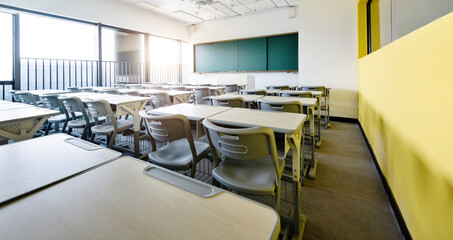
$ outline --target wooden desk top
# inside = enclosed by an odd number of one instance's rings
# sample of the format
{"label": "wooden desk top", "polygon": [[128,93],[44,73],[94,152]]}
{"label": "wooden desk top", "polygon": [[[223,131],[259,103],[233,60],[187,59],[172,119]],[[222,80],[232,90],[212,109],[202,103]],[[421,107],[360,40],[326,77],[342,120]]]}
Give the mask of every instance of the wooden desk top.
{"label": "wooden desk top", "polygon": [[154,114],[181,114],[186,116],[189,120],[198,121],[202,120],[206,118],[222,112],[227,111],[231,107],[214,106],[204,105],[197,105],[186,103],[180,103],[182,104],[177,104],[169,106],[159,108],[148,111],[149,113]]}
{"label": "wooden desk top", "polygon": [[292,102],[296,101],[300,102],[303,106],[312,106],[316,105],[317,101],[317,99],[315,98],[308,98],[290,97],[286,97],[270,96],[266,96],[260,99],[269,101],[278,102]]}
{"label": "wooden desk top", "polygon": [[[92,170],[0,208],[0,237],[7,239],[125,239],[131,240],[140,239],[236,239],[276,239],[280,228],[279,217],[273,209],[231,193],[222,191],[211,197],[203,197],[170,184],[159,179],[143,174],[147,163],[128,157],[124,157]],[[204,184],[158,167],[152,168],[169,177],[175,177],[193,185],[212,188],[210,185]]]}
{"label": "wooden desk top", "polygon": [[270,127],[275,132],[289,134],[295,132],[304,122],[308,118],[305,114],[278,112],[265,111],[248,109],[242,108],[232,108],[228,110],[207,118],[214,123],[240,127],[248,127],[261,126]]}
{"label": "wooden desk top", "polygon": [[33,105],[21,103],[15,102],[6,102],[4,103],[0,103],[0,111],[8,110],[12,109],[23,108],[27,108],[34,107]]}
{"label": "wooden desk top", "polygon": [[224,94],[216,96],[214,96],[218,99],[228,98],[237,97],[241,97],[243,98],[245,102],[254,102],[263,97],[265,96],[261,95],[243,95],[235,94],[227,93],[229,94]]}
{"label": "wooden desk top", "polygon": [[61,112],[48,109],[36,107],[32,106],[33,107],[25,108],[18,108],[1,111],[0,118],[0,123],[11,121],[21,120],[31,118],[45,117],[48,116],[57,115]]}
{"label": "wooden desk top", "polygon": [[[49,136],[41,137],[11,144],[0,146],[0,207],[4,202],[9,200],[76,174],[121,156],[121,153],[92,144],[70,136],[66,134],[55,134]],[[80,144],[88,146],[94,150],[86,150],[73,144]],[[71,139],[68,143],[66,139]]]}
{"label": "wooden desk top", "polygon": [[305,91],[289,90],[282,90],[284,91],[280,91],[280,93],[297,93],[295,94],[304,93],[310,92],[315,96],[322,95],[325,93],[322,91]]}

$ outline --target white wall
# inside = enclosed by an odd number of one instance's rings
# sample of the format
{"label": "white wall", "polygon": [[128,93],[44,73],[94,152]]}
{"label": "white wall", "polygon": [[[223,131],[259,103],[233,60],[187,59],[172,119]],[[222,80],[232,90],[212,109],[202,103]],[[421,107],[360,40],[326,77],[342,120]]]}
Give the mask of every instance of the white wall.
{"label": "white wall", "polygon": [[189,27],[180,22],[169,18],[162,15],[156,14],[148,10],[138,8],[131,6],[126,3],[113,0],[0,0],[0,4],[12,6],[32,10],[89,21],[134,30],[172,38],[185,40],[189,40]]}
{"label": "white wall", "polygon": [[[242,16],[229,19],[216,20],[196,25],[196,30],[192,35],[191,42],[198,43],[255,37],[294,32],[298,32],[298,23],[297,18],[288,18],[288,8],[282,9],[255,14]],[[298,73],[272,72],[274,73],[257,73],[251,72],[246,74],[254,76],[255,80],[255,88],[263,88],[269,85],[280,85],[284,84],[293,85],[298,85]],[[190,82],[205,82],[216,79],[218,75],[236,75],[245,73],[202,73],[204,74],[192,73]]]}
{"label": "white wall", "polygon": [[447,14],[453,10],[453,0],[380,0],[380,13],[381,47],[429,23],[434,20]]}
{"label": "white wall", "polygon": [[357,118],[358,92],[358,71],[357,67],[358,59],[357,6],[357,1],[343,0],[300,0],[298,13],[299,19],[299,82],[303,85],[323,85],[332,88],[330,101],[331,109],[331,116],[335,116],[353,118]]}

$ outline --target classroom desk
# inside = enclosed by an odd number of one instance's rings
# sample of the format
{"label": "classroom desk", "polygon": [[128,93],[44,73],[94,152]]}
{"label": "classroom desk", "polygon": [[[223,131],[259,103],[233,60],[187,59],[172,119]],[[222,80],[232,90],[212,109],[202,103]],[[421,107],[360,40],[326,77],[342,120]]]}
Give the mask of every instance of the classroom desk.
{"label": "classroom desk", "polygon": [[0,208],[0,237],[7,239],[123,239],[135,240],[144,239],[163,239],[167,240],[180,239],[277,239],[280,229],[279,217],[272,208],[154,165],[128,157],[123,157],[104,165],[4,206]]}
{"label": "classroom desk", "polygon": [[325,115],[324,113],[325,119],[325,129],[331,127],[330,120],[330,90],[332,89],[324,86],[316,85],[318,86],[310,86],[304,85],[306,86],[299,86],[300,89],[305,88],[314,89],[323,88],[325,91],[323,95],[324,99],[324,103],[321,103],[321,105],[325,105]]}
{"label": "classroom desk", "polygon": [[219,96],[216,96],[217,99],[223,99],[235,97],[239,97],[243,98],[246,103],[254,103],[259,99],[265,96],[261,95],[244,95],[229,93],[226,94],[223,94]]}
{"label": "classroom desk", "polygon": [[186,116],[190,120],[196,122],[196,127],[197,139],[204,135],[204,129],[202,123],[204,119],[214,115],[225,111],[232,108],[229,107],[202,105],[184,103],[178,104],[159,108],[148,111],[148,113],[160,115],[169,114],[181,114]]}
{"label": "classroom desk", "polygon": [[139,91],[140,95],[145,96],[147,95],[159,93],[166,92],[168,93],[173,104],[181,103],[185,103],[189,102],[190,98],[194,93],[193,91],[186,91],[166,90],[158,90],[146,89],[142,90],[138,89],[118,89],[119,92],[123,94],[132,91]]}
{"label": "classroom desk", "polygon": [[44,95],[55,95],[60,94],[69,93],[69,91],[61,90],[31,90],[27,91],[22,91],[24,92],[28,92],[30,93],[36,97],[38,97],[38,98]]}
{"label": "classroom desk", "polygon": [[107,90],[116,89],[112,87],[99,87],[93,86],[91,87],[82,87],[78,88],[81,90],[86,89],[93,89],[94,92],[96,92],[104,90]]}
{"label": "classroom desk", "polygon": [[11,144],[0,146],[0,206],[10,201],[34,191],[45,187],[54,183],[70,177],[111,160],[121,156],[121,153],[81,140],[65,134],[60,133]]}
{"label": "classroom desk", "polygon": [[226,87],[212,86],[186,86],[186,89],[190,90],[192,89],[209,88],[210,94],[212,96],[216,96],[221,95],[225,93]]}
{"label": "classroom desk", "polygon": [[318,130],[317,132],[316,147],[319,148],[320,148],[323,140],[321,136],[321,103],[324,92],[322,91],[306,91],[286,90],[282,90],[284,91],[280,91],[280,93],[296,93],[296,94],[300,93],[300,94],[309,92],[313,94],[314,97],[318,99],[317,110],[317,118],[318,122],[317,126]]}
{"label": "classroom desk", "polygon": [[12,102],[6,101],[4,102],[0,102],[0,111],[8,110],[13,109],[22,108],[26,108],[35,107],[35,106],[28,104],[20,103],[16,102]]}
{"label": "classroom desk", "polygon": [[[275,132],[285,134],[286,137],[290,145],[289,148],[292,153],[292,176],[287,180],[292,180],[293,184],[294,204],[293,212],[297,212],[291,220],[281,215],[282,219],[291,224],[294,228],[295,234],[299,236],[299,240],[303,236],[303,232],[305,228],[306,217],[300,213],[299,200],[300,202],[301,174],[301,162],[303,162],[303,157],[304,141],[301,141],[303,125],[307,117],[305,114],[301,114],[280,112],[275,112],[256,110],[241,108],[232,108],[228,110],[207,118],[209,120],[214,123],[238,127],[249,127],[262,126],[271,128]],[[288,151],[288,146],[285,146],[285,150]]]}
{"label": "classroom desk", "polygon": [[61,112],[48,109],[40,108],[32,106],[27,108],[17,108],[5,110],[1,111],[0,118],[0,136],[5,138],[10,139],[16,142],[32,138],[47,119],[54,115],[59,115]]}
{"label": "classroom desk", "polygon": [[313,179],[316,177],[317,163],[315,159],[314,153],[315,141],[315,133],[314,114],[314,110],[317,105],[318,98],[308,98],[288,97],[267,96],[260,99],[267,101],[280,102],[280,103],[285,102],[292,102],[297,101],[301,103],[303,107],[307,107],[307,112],[308,118],[310,122],[310,129],[311,151],[311,157],[306,169],[303,170],[304,174],[308,172],[308,176]]}

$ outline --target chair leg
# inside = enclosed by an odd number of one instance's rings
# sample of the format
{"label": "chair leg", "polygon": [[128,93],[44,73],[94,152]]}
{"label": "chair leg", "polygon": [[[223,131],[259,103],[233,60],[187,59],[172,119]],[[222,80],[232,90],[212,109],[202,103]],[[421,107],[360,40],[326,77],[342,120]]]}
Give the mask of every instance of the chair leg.
{"label": "chair leg", "polygon": [[69,121],[65,121],[63,126],[62,129],[62,133],[65,133],[66,131],[67,126],[68,122]]}
{"label": "chair leg", "polygon": [[276,189],[276,193],[275,208],[277,212],[277,214],[280,214],[280,205],[281,189],[281,181],[280,181]]}
{"label": "chair leg", "polygon": [[85,127],[82,134],[81,139],[86,140],[87,138],[87,130],[89,130]]}
{"label": "chair leg", "polygon": [[195,167],[193,163],[192,165],[190,175],[191,178],[194,178],[196,170],[196,164]]}
{"label": "chair leg", "polygon": [[90,142],[94,142],[95,137],[95,133],[92,133],[91,137]]}
{"label": "chair leg", "polygon": [[52,123],[49,122],[46,128],[44,135],[48,135],[49,131],[51,127]]}
{"label": "chair leg", "polygon": [[115,141],[115,139],[117,134],[116,130],[111,136],[110,142],[108,144],[108,148],[112,148]]}

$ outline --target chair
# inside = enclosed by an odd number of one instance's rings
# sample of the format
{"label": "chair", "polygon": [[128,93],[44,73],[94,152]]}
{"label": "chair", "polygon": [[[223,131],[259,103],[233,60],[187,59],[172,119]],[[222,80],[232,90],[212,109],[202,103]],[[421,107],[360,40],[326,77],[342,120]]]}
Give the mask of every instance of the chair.
{"label": "chair", "polygon": [[60,111],[61,114],[56,116],[52,116],[47,120],[48,122],[44,135],[48,135],[49,131],[53,123],[55,126],[55,132],[59,132],[59,124],[63,122],[62,132],[65,132],[69,119],[69,115],[65,108],[61,106],[60,102],[58,99],[58,95],[50,95],[46,96],[42,97],[44,103],[44,107],[48,108],[48,109]]}
{"label": "chair", "polygon": [[303,113],[303,108],[302,104],[298,101],[284,102],[277,102],[260,99],[258,99],[258,107],[260,110],[271,111],[287,112],[294,113]]}
{"label": "chair", "polygon": [[13,102],[21,102],[20,97],[15,93],[19,92],[16,90],[9,90],[8,92],[11,94]]}
{"label": "chair", "polygon": [[[108,144],[108,148],[112,148],[117,134],[125,130],[129,129],[133,127],[133,122],[126,120],[117,120],[115,117],[110,105],[107,101],[103,100],[91,100],[84,103],[86,103],[91,114],[94,119],[95,119],[96,125],[91,127],[92,134],[91,137],[91,142],[93,142],[96,135],[106,135],[107,139],[105,144]],[[109,120],[102,124],[98,119],[102,117],[105,117]]]}
{"label": "chair", "polygon": [[35,106],[39,106],[39,104],[35,99],[35,98],[32,93],[26,92],[15,92],[16,96],[18,96],[21,102],[27,104],[33,105]]}
{"label": "chair", "polygon": [[267,89],[272,90],[289,90],[289,86],[287,85],[279,85],[277,86],[267,86]]}
{"label": "chair", "polygon": [[[91,133],[91,127],[96,124],[96,120],[92,117],[90,115],[86,110],[85,106],[79,98],[75,96],[70,97],[58,97],[62,105],[71,116],[71,120],[69,120],[67,124],[68,130],[68,134],[72,133],[73,129],[78,129],[83,128],[83,132],[81,136],[82,139],[87,140]],[[106,118],[98,118],[98,122],[104,122]],[[78,118],[77,115],[83,116],[82,118]]]}
{"label": "chair", "polygon": [[329,91],[326,87],[322,86],[317,86],[313,87],[301,87],[300,89],[304,91],[322,91],[324,94],[323,100],[322,98],[321,101],[320,105],[321,111],[324,111],[324,116],[325,128],[327,129],[328,126],[330,126],[330,115],[329,96]]}
{"label": "chair", "polygon": [[302,92],[304,93],[298,92],[280,92],[280,96],[283,97],[292,97],[309,98],[313,98],[313,94],[310,92]]}
{"label": "chair", "polygon": [[166,92],[158,92],[160,93],[156,93],[150,94],[148,95],[153,97],[151,102],[153,106],[153,108],[157,108],[167,106],[172,105],[169,94]]}
{"label": "chair", "polygon": [[81,88],[80,91],[83,92],[94,92],[93,88]]}
{"label": "chair", "polygon": [[[276,196],[275,207],[278,214],[280,211],[280,200],[281,178],[285,165],[284,158],[279,158],[277,152],[276,144],[273,130],[267,127],[237,128],[228,128],[217,126],[205,118],[203,123],[214,160],[215,167],[212,171],[213,180],[232,190],[248,194],[274,196]],[[222,162],[218,161],[223,158]]]}
{"label": "chair", "polygon": [[103,90],[99,90],[98,93],[107,94],[121,95],[121,93],[116,89],[101,89]]}
{"label": "chair", "polygon": [[160,142],[168,143],[168,144],[156,150],[149,153],[148,158],[151,163],[173,170],[186,170],[190,169],[190,175],[192,178],[195,176],[196,166],[199,161],[205,156],[209,154],[209,144],[202,142],[193,140],[192,133],[188,118],[183,115],[173,115],[157,116],[147,114],[145,110],[144,110],[139,113],[141,118],[145,119],[145,123],[147,127],[148,134],[152,140]]}
{"label": "chair", "polygon": [[68,87],[68,90],[72,93],[79,92],[82,90],[77,87]]}
{"label": "chair", "polygon": [[242,90],[239,92],[243,95],[266,95],[266,90]]}
{"label": "chair", "polygon": [[238,91],[238,85],[236,84],[227,84],[229,85],[224,85],[225,89],[225,92],[228,93],[237,93]]}
{"label": "chair", "polygon": [[155,86],[149,86],[145,87],[148,89],[155,90],[163,90],[165,89],[161,86],[153,85]]}
{"label": "chair", "polygon": [[201,103],[206,100],[209,100],[210,95],[210,91],[209,88],[205,87],[201,88],[193,88],[195,100],[196,105],[197,104]]}
{"label": "chair", "polygon": [[210,98],[212,107],[213,106],[219,106],[232,107],[245,108],[245,102],[243,98],[238,96],[239,97],[231,97],[227,98],[223,97],[214,97],[214,96]]}
{"label": "chair", "polygon": [[134,96],[140,96],[140,92],[137,90],[133,90],[135,91],[130,91],[123,93],[123,95]]}
{"label": "chair", "polygon": [[198,84],[198,86],[213,86],[210,84]]}
{"label": "chair", "polygon": [[132,89],[143,89],[143,86],[140,84],[133,84],[128,86],[127,87],[127,88]]}

